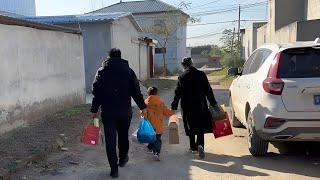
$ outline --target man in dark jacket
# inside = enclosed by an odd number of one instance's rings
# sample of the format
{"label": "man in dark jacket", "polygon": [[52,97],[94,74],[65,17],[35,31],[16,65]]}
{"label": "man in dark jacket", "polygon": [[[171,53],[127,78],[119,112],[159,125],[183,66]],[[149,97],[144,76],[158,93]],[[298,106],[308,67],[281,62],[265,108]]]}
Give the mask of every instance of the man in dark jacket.
{"label": "man in dark jacket", "polygon": [[[95,79],[93,83],[93,92],[94,97],[92,103],[91,111],[93,114],[94,119],[99,108],[101,105],[101,113],[104,126],[106,146],[107,155],[111,170],[110,176],[114,178],[118,178],[118,166],[123,167],[129,160],[128,154],[129,146],[128,133],[132,117],[131,96],[141,110],[143,116],[146,116],[147,112],[143,97],[140,90],[139,82],[133,70],[129,66],[128,61],[121,59],[121,50],[114,48],[109,51],[109,58],[103,62],[102,67],[97,71]],[[118,135],[119,165],[116,149],[116,145],[117,133]]]}
{"label": "man in dark jacket", "polygon": [[[213,92],[206,75],[204,72],[200,71],[193,67],[193,63],[191,58],[184,58],[181,63],[185,71],[179,76],[177,86],[175,90],[175,95],[174,100],[172,103],[172,109],[177,110],[180,98],[181,100],[181,104],[182,114],[186,135],[189,136],[190,142],[190,150],[194,152],[198,150],[200,158],[204,158],[204,134],[213,132],[212,122],[209,109],[208,108],[207,99],[212,107],[217,104]],[[195,136],[197,136],[197,141],[195,141]]]}

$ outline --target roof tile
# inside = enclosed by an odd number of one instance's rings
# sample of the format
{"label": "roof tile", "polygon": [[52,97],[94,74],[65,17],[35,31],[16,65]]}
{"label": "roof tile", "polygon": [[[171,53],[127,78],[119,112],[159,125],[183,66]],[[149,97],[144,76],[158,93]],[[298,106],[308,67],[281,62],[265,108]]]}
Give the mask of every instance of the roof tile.
{"label": "roof tile", "polygon": [[143,1],[139,1],[121,2],[104,8],[91,12],[92,13],[102,13],[121,12],[130,12],[134,14],[135,13],[140,13],[157,12],[161,12],[166,11],[173,8],[175,9],[175,7],[159,0],[145,0]]}

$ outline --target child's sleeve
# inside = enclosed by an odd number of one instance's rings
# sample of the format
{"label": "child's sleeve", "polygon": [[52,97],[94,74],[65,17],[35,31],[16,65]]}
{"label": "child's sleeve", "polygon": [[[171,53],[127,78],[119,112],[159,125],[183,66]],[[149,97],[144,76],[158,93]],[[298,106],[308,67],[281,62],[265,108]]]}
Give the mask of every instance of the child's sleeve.
{"label": "child's sleeve", "polygon": [[170,109],[163,103],[162,102],[163,111],[163,115],[167,117],[169,117],[173,115],[174,115],[174,111]]}

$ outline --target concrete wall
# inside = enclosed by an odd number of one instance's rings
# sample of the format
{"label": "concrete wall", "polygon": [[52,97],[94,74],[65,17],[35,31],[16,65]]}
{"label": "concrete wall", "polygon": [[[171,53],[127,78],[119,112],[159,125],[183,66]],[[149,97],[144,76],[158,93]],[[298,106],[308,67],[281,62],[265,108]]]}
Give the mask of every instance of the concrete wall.
{"label": "concrete wall", "polygon": [[181,64],[181,60],[185,57],[186,53],[186,42],[187,30],[187,26],[185,26],[180,28],[179,28],[177,32],[177,52],[176,69],[182,70]]}
{"label": "concrete wall", "polygon": [[250,56],[253,51],[257,49],[257,44],[258,38],[257,33],[258,28],[259,28],[267,23],[264,22],[260,23],[253,23],[245,29],[245,33],[243,37],[244,56],[245,60],[246,59]]}
{"label": "concrete wall", "polygon": [[139,45],[138,37],[138,33],[139,33],[135,27],[134,29],[134,27],[128,18],[121,18],[120,20],[112,22],[112,26],[111,37],[112,47],[116,47],[121,49],[123,58],[129,61],[129,63],[130,67],[134,70],[137,76],[140,80],[144,80],[148,79],[148,67],[149,69],[148,63],[149,65],[147,54],[147,49],[146,45],[142,44]]}
{"label": "concrete wall", "polygon": [[297,29],[298,25],[297,22],[296,22],[282,28],[275,32],[275,34],[274,34],[271,42],[276,43],[293,43],[297,41]]}
{"label": "concrete wall", "polygon": [[61,25],[72,28],[79,29],[83,32],[83,39],[84,43],[83,47],[84,49],[85,69],[85,73],[86,89],[89,94],[92,89],[92,85],[97,69],[101,67],[101,65],[107,54],[108,50],[110,50],[112,46],[111,45],[111,27],[110,23],[104,22],[106,23],[91,23],[71,24],[61,24]]}
{"label": "concrete wall", "polygon": [[[179,70],[180,66],[180,63],[181,59],[185,56],[186,48],[186,34],[187,28],[183,27],[179,29],[178,30],[173,37],[172,40],[169,40],[166,47],[166,56],[165,54],[166,60],[167,68],[172,71],[178,68]],[[154,20],[159,20],[161,15],[162,14],[145,14],[141,15],[134,15],[135,18],[139,24],[142,28],[148,26],[150,26],[154,24]],[[155,54],[155,67],[163,67],[163,56],[160,52],[160,54]],[[149,36],[154,39],[157,40],[161,43],[161,39],[145,33],[140,33],[140,36]],[[156,44],[157,47],[160,48],[160,44]]]}
{"label": "concrete wall", "polygon": [[276,5],[275,6],[275,29],[277,30],[285,26],[297,21],[302,21],[304,20],[305,14],[304,8],[305,4],[304,0],[275,0]]}
{"label": "concrete wall", "polygon": [[266,42],[272,42],[273,40],[274,35],[276,30],[275,26],[276,22],[275,23],[276,19],[276,2],[274,1],[269,1],[268,4],[269,16],[268,21],[268,25],[266,27],[266,32],[265,36]]}
{"label": "concrete wall", "polygon": [[245,33],[243,37],[243,41],[244,53],[244,58],[247,59],[253,50],[253,40],[254,42],[253,35],[254,31],[253,24],[252,24],[245,29]]}
{"label": "concrete wall", "polygon": [[267,34],[268,24],[265,25],[257,29],[257,48],[258,48],[262,45],[267,42]]}
{"label": "concrete wall", "polygon": [[313,41],[318,37],[320,37],[320,20],[309,20],[311,21],[306,21],[298,22],[297,25],[297,41]]}
{"label": "concrete wall", "polygon": [[0,64],[0,134],[7,132],[15,128],[45,116],[85,102],[84,60],[83,53],[83,43],[81,35],[70,34],[66,33],[42,30],[18,26],[10,26],[0,24]]}
{"label": "concrete wall", "polygon": [[320,19],[320,1],[318,0],[306,0],[307,4],[307,20],[311,20]]}
{"label": "concrete wall", "polygon": [[[304,19],[304,4],[305,6],[304,0],[276,0],[274,1],[269,1],[268,5],[269,11],[269,19],[268,24],[261,27],[257,30],[257,47],[261,46],[264,43],[286,43],[295,42],[297,39],[297,21]],[[283,9],[291,9],[293,10],[287,11]]]}
{"label": "concrete wall", "polygon": [[[320,0],[277,0],[275,1],[269,1],[269,23],[266,25],[258,29],[258,41],[257,45],[259,46],[266,42],[267,43],[292,43],[298,41],[313,41],[315,38],[320,36],[320,20],[316,20],[320,18]],[[290,9],[290,11],[283,10],[285,9]]]}
{"label": "concrete wall", "polygon": [[192,48],[191,47],[187,47],[186,49],[186,53],[185,57],[191,57],[191,52]]}

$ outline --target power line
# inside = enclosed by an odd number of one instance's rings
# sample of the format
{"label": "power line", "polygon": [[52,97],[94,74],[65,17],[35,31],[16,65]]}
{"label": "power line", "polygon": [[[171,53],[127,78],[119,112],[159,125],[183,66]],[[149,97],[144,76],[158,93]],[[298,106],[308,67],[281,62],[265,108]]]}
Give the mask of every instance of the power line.
{"label": "power line", "polygon": [[222,34],[224,33],[215,33],[211,34],[200,36],[192,37],[186,39],[199,39],[213,36]]}
{"label": "power line", "polygon": [[[217,14],[225,13],[227,12],[238,11],[238,7],[233,7],[235,8],[230,8],[218,9],[209,11],[205,11],[192,14],[190,15],[197,16],[203,16]],[[246,9],[254,7],[264,5],[268,3],[266,2],[257,2],[259,3],[255,3],[243,5],[242,4],[241,9]]]}
{"label": "power line", "polygon": [[[215,3],[216,2],[210,2],[212,3],[208,3],[193,7],[192,7],[188,9],[185,10],[188,11],[196,8],[199,9],[204,9],[213,8],[213,7],[211,6],[208,7],[208,6],[207,5]],[[214,9],[215,8],[219,7],[223,8],[222,7],[224,8],[225,7],[231,8],[232,7],[238,7],[238,4],[234,5],[226,5],[214,6]],[[249,0],[244,0],[239,4],[242,4],[247,1]],[[203,6],[207,6],[207,7],[203,7]],[[222,0],[217,0],[220,1]],[[257,1],[256,3],[258,3]]]}
{"label": "power line", "polygon": [[233,23],[230,25],[228,25],[222,28],[215,31],[206,33],[199,35],[187,38],[187,39],[202,38],[210,36],[219,35],[217,34],[222,34],[220,31],[224,30],[230,27],[231,26],[235,25]]}
{"label": "power line", "polygon": [[220,1],[223,1],[221,0],[215,0],[215,1],[207,3],[193,7],[187,10],[195,9],[196,8],[205,6],[211,4],[216,3]]}
{"label": "power line", "polygon": [[236,20],[231,20],[233,21],[227,21],[213,22],[204,23],[198,24],[191,24],[187,26],[195,26],[208,25],[221,24],[233,22],[236,22]]}
{"label": "power line", "polygon": [[[229,21],[224,21],[216,22],[212,22],[197,24],[191,24],[187,26],[197,26],[208,25],[221,24],[233,22],[232,23],[239,21],[237,20],[231,20]],[[239,20],[242,22],[248,22],[263,21],[267,21],[265,20],[255,20],[251,19],[253,20]]]}

